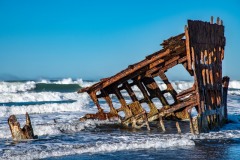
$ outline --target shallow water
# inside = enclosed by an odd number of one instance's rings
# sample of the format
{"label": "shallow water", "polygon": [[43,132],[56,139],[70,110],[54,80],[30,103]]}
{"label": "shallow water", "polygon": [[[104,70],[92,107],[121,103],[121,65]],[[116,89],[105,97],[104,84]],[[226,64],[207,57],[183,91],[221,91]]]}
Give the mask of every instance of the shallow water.
{"label": "shallow water", "polygon": [[[50,88],[35,92],[34,88],[38,83],[57,84],[78,84],[81,86],[87,86],[95,82],[85,82],[81,80],[74,81],[70,79],[65,80],[52,82],[48,81],[33,82],[0,82],[0,159],[102,159],[184,159],[239,159],[240,155],[240,104],[240,85],[239,81],[230,82],[230,90],[228,98],[228,110],[230,123],[226,125],[219,131],[212,132],[199,135],[192,135],[189,131],[189,127],[188,122],[180,122],[183,134],[177,134],[176,128],[172,127],[172,122],[167,122],[166,128],[167,132],[163,134],[156,124],[151,124],[156,126],[153,130],[149,131],[143,128],[142,130],[133,130],[122,128],[118,122],[94,121],[79,122],[79,118],[87,113],[95,113],[97,109],[91,101],[87,94],[77,94],[76,92],[64,91],[55,86],[53,92]],[[12,141],[10,132],[7,123],[7,118],[12,114],[16,115],[22,126],[25,124],[25,112],[29,112],[35,133],[40,138],[36,140],[30,140],[18,143]],[[179,91],[183,90],[191,86],[193,82],[175,81],[173,86]],[[104,109],[108,110],[107,104],[103,101],[100,102]],[[119,102],[113,97],[114,106],[120,106]],[[137,89],[134,89],[138,97],[142,96]],[[160,81],[159,86],[164,88]]]}
{"label": "shallow water", "polygon": [[151,149],[153,148],[143,150],[143,149],[134,150],[126,151],[127,150],[122,151],[118,151],[111,153],[84,154],[78,155],[73,155],[60,157],[46,158],[49,160],[53,160],[57,159],[62,160],[73,159],[71,160],[83,159],[81,160],[96,159],[102,160],[109,159],[227,159],[225,160],[239,159],[240,155],[240,146],[238,140],[230,142],[216,141],[218,142],[207,140],[209,141],[202,141],[200,142],[196,141],[194,146],[176,147],[162,149]]}

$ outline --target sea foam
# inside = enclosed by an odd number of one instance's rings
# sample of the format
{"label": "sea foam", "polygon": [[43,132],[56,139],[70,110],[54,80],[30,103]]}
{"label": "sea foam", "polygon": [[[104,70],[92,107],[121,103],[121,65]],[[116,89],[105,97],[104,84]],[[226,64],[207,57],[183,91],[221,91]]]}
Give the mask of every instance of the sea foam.
{"label": "sea foam", "polygon": [[30,81],[26,82],[0,82],[0,93],[16,92],[22,92],[26,91],[31,90],[34,88],[35,88],[35,84],[37,84],[33,81]]}
{"label": "sea foam", "polygon": [[140,139],[136,138],[132,139],[130,136],[131,140],[125,141],[122,140],[122,138],[118,139],[115,140],[115,142],[111,142],[107,141],[106,142],[98,141],[94,144],[90,145],[78,144],[68,144],[50,143],[42,145],[31,145],[31,144],[25,148],[21,148],[21,150],[18,148],[10,150],[5,150],[2,158],[11,159],[38,159],[52,157],[56,157],[77,154],[90,153],[108,152],[112,152],[126,150],[147,149],[152,148],[154,149],[161,148],[178,147],[191,146],[196,144],[191,140],[183,138],[178,139],[176,138],[163,139],[159,138],[152,138]]}
{"label": "sea foam", "polygon": [[65,103],[67,104],[61,103],[63,104],[54,103],[39,105],[35,105],[17,106],[10,106],[12,107],[4,106],[0,106],[0,116],[9,116],[12,114],[16,114],[14,115],[20,114],[24,114],[27,112],[30,114],[37,114],[46,113],[61,112],[65,112],[72,111],[70,112],[77,111],[81,111],[82,109],[82,107],[86,106],[90,101],[89,102],[89,97],[86,93],[84,94],[79,95],[79,99],[75,102],[71,103]]}
{"label": "sea foam", "polygon": [[22,92],[29,91],[33,90],[36,86],[36,85],[40,83],[49,84],[60,84],[58,85],[65,84],[78,84],[82,87],[87,87],[95,83],[96,82],[91,82],[81,80],[83,79],[72,80],[71,78],[68,78],[57,81],[53,81],[45,80],[44,79],[39,81],[35,81],[19,82],[3,82],[5,81],[0,82],[0,93],[11,93]]}
{"label": "sea foam", "polygon": [[12,93],[6,92],[8,93],[4,93],[0,94],[0,103],[17,102],[31,102],[48,101],[53,101],[70,100],[77,100],[84,97],[82,95],[86,96],[86,94],[79,94],[75,92],[71,93],[52,92],[26,92]]}
{"label": "sea foam", "polygon": [[230,81],[229,84],[229,88],[238,89],[240,89],[240,81],[234,80],[232,81]]}

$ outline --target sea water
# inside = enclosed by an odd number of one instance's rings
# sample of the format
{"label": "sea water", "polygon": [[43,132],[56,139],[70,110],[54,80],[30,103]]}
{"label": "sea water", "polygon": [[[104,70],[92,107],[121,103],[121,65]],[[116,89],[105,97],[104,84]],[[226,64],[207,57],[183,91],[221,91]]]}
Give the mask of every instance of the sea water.
{"label": "sea water", "polygon": [[[146,129],[138,130],[130,130],[122,128],[118,121],[111,122],[105,121],[89,120],[80,123],[79,118],[83,116],[87,113],[96,113],[97,109],[89,97],[87,93],[78,94],[77,91],[82,87],[86,87],[96,83],[92,81],[85,81],[81,79],[73,80],[68,78],[63,80],[53,81],[48,80],[30,81],[0,82],[0,159],[195,159],[240,159],[240,81],[231,81],[229,86],[228,97],[228,111],[229,123],[218,131],[213,131],[209,133],[203,133],[199,135],[194,135],[188,132],[180,134],[173,132],[162,133],[158,127],[148,132]],[[28,112],[30,116],[35,135],[39,135],[37,140],[29,140],[17,143],[12,140],[10,131],[7,122],[8,117],[14,113],[23,128],[25,121],[25,113]],[[173,87],[179,92],[192,86],[194,82],[188,81],[171,81]],[[137,87],[133,89],[139,99],[143,96]],[[189,127],[189,122],[182,122],[180,125],[183,130]],[[107,111],[109,111],[108,105],[104,101],[100,101],[102,107]],[[121,107],[116,97],[112,97],[114,106]],[[161,89],[167,87],[159,80],[158,84]],[[166,99],[171,101],[171,95]],[[166,127],[166,130],[171,130],[171,128]],[[122,92],[125,97],[127,93]],[[160,102],[155,104],[160,106]],[[144,106],[147,111],[147,106]]]}

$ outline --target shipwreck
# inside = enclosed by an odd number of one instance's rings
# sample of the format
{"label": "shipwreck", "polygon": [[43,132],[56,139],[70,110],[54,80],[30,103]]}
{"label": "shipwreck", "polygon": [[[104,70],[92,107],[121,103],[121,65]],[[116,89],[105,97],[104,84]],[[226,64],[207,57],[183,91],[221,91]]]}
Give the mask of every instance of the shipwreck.
{"label": "shipwreck", "polygon": [[[193,134],[197,134],[221,127],[227,122],[227,96],[229,77],[222,77],[222,62],[224,58],[224,49],[226,41],[224,34],[224,30],[223,21],[218,18],[215,24],[212,16],[210,22],[206,22],[193,20],[188,20],[183,33],[163,41],[161,45],[162,49],[148,56],[143,60],[135,64],[130,65],[124,70],[111,77],[102,79],[101,81],[89,87],[80,89],[78,93],[87,92],[97,107],[98,111],[96,114],[87,114],[79,120],[83,121],[88,119],[109,120],[118,119],[123,126],[135,128],[146,128],[151,131],[150,122],[157,121],[162,131],[165,131],[165,122],[169,120],[176,120],[176,127],[181,133],[181,127],[178,122],[182,120],[188,120],[190,125],[190,130]],[[171,68],[181,64],[194,79],[194,82],[192,87],[179,93],[176,92],[165,73]],[[105,112],[102,108],[99,102],[99,98],[104,98],[109,106],[110,112]],[[160,77],[162,81],[168,87],[164,90],[161,90],[155,80],[154,77]],[[132,86],[137,86],[143,94],[143,99],[138,99],[133,90]],[[133,103],[128,104],[121,93],[122,90],[126,90]],[[112,94],[119,100],[121,107],[117,109],[112,102]],[[171,95],[174,102],[170,104],[165,97],[166,93]],[[161,109],[152,102],[154,98],[159,100],[162,105]],[[147,111],[143,108],[142,103],[147,103],[150,111]],[[191,114],[193,107],[197,112],[197,116],[192,117]],[[120,112],[124,112],[124,117],[119,114]]]}
{"label": "shipwreck", "polygon": [[39,137],[36,135],[34,135],[34,133],[31,122],[29,114],[26,111],[26,123],[23,128],[20,127],[20,123],[18,122],[16,117],[15,115],[11,115],[8,119],[8,122],[12,137],[14,141],[19,141],[29,139],[36,139]]}

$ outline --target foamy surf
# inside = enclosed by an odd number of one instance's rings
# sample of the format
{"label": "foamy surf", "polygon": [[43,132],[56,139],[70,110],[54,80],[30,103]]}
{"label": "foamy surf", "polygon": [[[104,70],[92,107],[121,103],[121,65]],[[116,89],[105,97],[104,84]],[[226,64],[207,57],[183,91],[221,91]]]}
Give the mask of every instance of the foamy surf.
{"label": "foamy surf", "polygon": [[79,112],[83,111],[82,107],[86,106],[89,102],[89,100],[87,99],[83,99],[72,103],[65,103],[67,104],[61,103],[63,104],[53,103],[41,105],[35,105],[19,106],[15,106],[9,107],[1,106],[0,109],[0,116],[5,117],[5,116],[9,116],[13,114],[17,115],[20,114],[24,114],[27,112],[30,114],[38,114],[47,113],[66,112]]}
{"label": "foamy surf", "polygon": [[0,82],[0,93],[18,92],[21,92],[31,90],[34,88],[35,88],[35,84],[37,84],[33,81],[29,81],[27,82]]}
{"label": "foamy surf", "polygon": [[[163,134],[157,130],[149,132],[145,130],[139,131],[131,131],[123,129],[119,126],[119,122],[97,121],[90,120],[85,122],[79,122],[79,118],[87,113],[97,113],[97,108],[86,93],[80,95],[74,91],[74,87],[85,87],[96,82],[87,82],[80,79],[74,80],[68,78],[57,81],[42,80],[38,81],[20,82],[0,82],[0,159],[34,159],[65,156],[70,155],[97,154],[105,153],[114,154],[119,152],[124,153],[131,151],[145,150],[153,152],[157,149],[160,150],[166,148],[172,149],[189,147],[192,148],[200,141],[218,140],[227,141],[235,139],[240,139],[240,127],[239,116],[240,114],[239,81],[231,81],[228,98],[228,112],[231,123],[226,125],[219,131],[194,135],[190,133],[174,134]],[[25,114],[27,111],[30,115],[35,134],[39,136],[38,140],[22,142],[22,143],[13,144],[11,140],[11,134],[7,123],[7,119],[11,114],[15,114],[22,127],[25,123]],[[179,92],[188,88],[192,87],[193,83],[190,81],[172,81],[173,87]],[[104,99],[100,99],[99,102],[105,111],[109,111],[109,107]],[[113,99],[113,105],[117,108],[122,107],[115,95],[111,95]],[[133,90],[138,98],[143,97],[138,87],[134,86]],[[166,85],[159,81],[157,82],[161,90],[166,89]],[[154,103],[161,108],[161,103],[153,99]],[[148,104],[143,104],[143,108],[149,110]],[[122,92],[123,96],[129,97],[128,92]],[[168,101],[171,101],[171,96],[165,95]],[[127,98],[126,103],[131,103],[131,99]],[[191,116],[196,116],[196,112]]]}
{"label": "foamy surf", "polygon": [[[39,139],[41,139],[41,136],[53,136],[65,134],[72,134],[77,133],[84,130],[93,130],[100,126],[108,125],[119,124],[119,122],[117,121],[104,121],[92,120],[88,120],[84,122],[80,122],[79,119],[79,115],[72,116],[64,115],[63,113],[61,120],[50,119],[46,121],[46,120],[43,119],[38,122],[33,124],[34,133],[39,136]],[[11,134],[7,124],[0,126],[1,131],[2,130],[5,130],[5,132],[0,132],[0,139],[9,139],[11,138]],[[21,122],[22,126],[26,122]],[[32,119],[36,118],[37,117],[33,117]]]}
{"label": "foamy surf", "polygon": [[4,93],[0,94],[0,103],[17,102],[31,102],[48,101],[53,101],[70,100],[79,100],[84,99],[89,95],[85,94],[87,93],[79,94],[75,92],[70,93],[52,92],[24,92],[20,93]]}
{"label": "foamy surf", "polygon": [[[56,81],[43,80],[45,79],[38,81],[16,82],[0,82],[0,93],[13,93],[31,91],[39,91],[62,91],[67,89],[68,87],[69,91],[76,91],[81,87],[87,87],[97,82],[90,82],[84,81],[81,79],[74,80],[70,78],[60,80]],[[193,82],[191,81],[171,81],[173,88],[178,92],[180,92],[189,88],[193,86]],[[229,82],[229,88],[232,89],[237,89],[237,91],[231,91],[230,89],[230,93],[237,94],[239,95],[240,83],[240,81],[234,80]],[[166,89],[166,85],[160,81],[156,81],[162,91]],[[139,91],[139,87],[133,86],[133,90],[135,91]]]}
{"label": "foamy surf", "polygon": [[229,82],[229,88],[240,89],[240,81],[234,80],[233,80]]}
{"label": "foamy surf", "polygon": [[37,91],[51,91],[51,87],[50,84],[54,84],[56,90],[56,85],[59,85],[61,88],[61,85],[69,85],[71,86],[76,85],[80,87],[86,87],[91,85],[95,83],[96,82],[88,82],[84,81],[81,79],[73,80],[70,78],[60,80],[56,81],[43,80],[45,79],[39,81],[35,81],[17,82],[0,82],[0,93],[14,93],[19,92],[34,91],[34,90],[38,85],[47,84],[48,84],[49,89],[47,88],[44,90],[44,87],[39,87],[43,90],[39,90]]}
{"label": "foamy surf", "polygon": [[151,148],[155,149],[160,148],[179,147],[190,146],[194,145],[194,141],[187,139],[182,138],[180,139],[173,138],[167,139],[156,138],[138,139],[130,137],[127,141],[124,141],[121,137],[120,139],[116,139],[116,142],[107,141],[106,138],[103,142],[102,140],[89,145],[83,144],[70,144],[72,143],[65,144],[53,143],[49,143],[42,145],[37,145],[29,144],[29,146],[28,147],[23,149],[7,150],[4,151],[3,158],[8,159],[38,159],[52,157],[56,157],[69,155],[76,154],[90,153],[109,152],[114,152],[124,150],[150,149]]}

